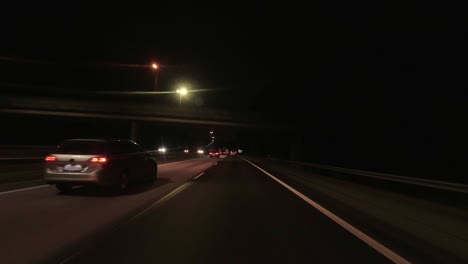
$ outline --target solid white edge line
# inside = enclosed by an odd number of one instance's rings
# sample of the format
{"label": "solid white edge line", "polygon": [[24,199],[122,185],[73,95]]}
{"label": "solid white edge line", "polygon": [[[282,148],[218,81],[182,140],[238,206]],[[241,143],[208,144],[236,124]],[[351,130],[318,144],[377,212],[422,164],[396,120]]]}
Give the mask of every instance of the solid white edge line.
{"label": "solid white edge line", "polygon": [[195,180],[203,175],[204,175],[205,172],[203,172],[201,173],[192,179]]}
{"label": "solid white edge line", "polygon": [[359,230],[336,215],[326,209],[306,196],[301,193],[285,183],[266,171],[250,161],[246,159],[241,157],[241,158],[267,175],[279,183],[302,199],[311,205],[332,220],[339,225],[370,246],[395,263],[412,263],[407,260],[394,252],[366,234]]}
{"label": "solid white edge line", "polygon": [[17,192],[30,190],[35,189],[46,187],[51,185],[44,184],[46,185],[42,185],[31,187],[25,188],[12,190],[3,192],[0,192],[0,195],[11,193]]}

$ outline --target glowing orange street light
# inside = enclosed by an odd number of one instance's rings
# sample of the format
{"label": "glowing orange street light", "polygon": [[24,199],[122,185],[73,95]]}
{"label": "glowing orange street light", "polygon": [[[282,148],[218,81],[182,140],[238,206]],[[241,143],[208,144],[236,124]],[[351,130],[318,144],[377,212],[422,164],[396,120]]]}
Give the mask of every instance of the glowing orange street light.
{"label": "glowing orange street light", "polygon": [[158,64],[154,63],[152,63],[152,68],[154,69],[155,73],[155,80],[154,87],[154,91],[158,91],[156,90],[157,84],[157,80],[158,68],[159,68]]}

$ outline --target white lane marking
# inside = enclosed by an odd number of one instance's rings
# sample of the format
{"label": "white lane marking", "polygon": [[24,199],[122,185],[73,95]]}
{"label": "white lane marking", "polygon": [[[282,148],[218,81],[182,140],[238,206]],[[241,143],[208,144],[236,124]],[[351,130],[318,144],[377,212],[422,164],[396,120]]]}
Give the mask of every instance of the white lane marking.
{"label": "white lane marking", "polygon": [[0,195],[11,193],[17,192],[30,190],[34,189],[43,188],[51,185],[40,185],[38,186],[37,186],[25,188],[13,190],[10,191],[0,192]]}
{"label": "white lane marking", "polygon": [[213,164],[215,165],[219,164],[217,163]]}
{"label": "white lane marking", "polygon": [[129,221],[130,222],[142,215],[144,214],[153,208],[158,206],[162,204],[170,199],[176,195],[181,192],[192,184],[192,182],[185,182],[184,184],[180,186],[176,189],[157,201],[151,205],[141,212],[131,218]]}
{"label": "white lane marking", "polygon": [[194,178],[193,180],[195,180],[203,175],[205,172],[203,172],[201,173],[195,177]]}
{"label": "white lane marking", "polygon": [[79,251],[75,253],[66,259],[59,263],[60,264],[64,264],[71,260],[83,252],[81,251]]}
{"label": "white lane marking", "polygon": [[[42,188],[48,186],[52,186],[45,184],[47,185],[42,185],[31,187],[19,189],[9,191],[1,192],[0,191],[0,195],[11,193],[23,191],[25,191],[38,188]],[[179,163],[187,161],[199,159],[200,158],[193,158],[195,159],[191,159],[180,161],[168,163],[166,163],[158,165],[158,167],[161,166],[168,165],[172,164]]]}
{"label": "white lane marking", "polygon": [[162,164],[158,164],[158,166],[162,166],[174,164],[183,162],[193,160],[200,159],[198,158],[193,158],[195,159],[191,159],[179,161],[167,163]]}
{"label": "white lane marking", "polygon": [[[181,192],[192,184],[192,182],[185,182],[185,183],[174,190],[157,201],[152,204],[142,211],[128,220],[127,223],[129,223],[147,212],[152,209],[161,205],[165,202],[169,200],[176,195]],[[85,248],[78,251],[73,254],[69,257],[59,263],[63,264],[67,263],[78,256],[83,252],[87,250],[86,246]]]}
{"label": "white lane marking", "polygon": [[361,231],[356,228],[328,210],[293,188],[258,166],[246,159],[241,157],[241,158],[267,175],[279,183],[302,199],[311,205],[339,225],[370,246],[395,263],[412,263],[391,250]]}

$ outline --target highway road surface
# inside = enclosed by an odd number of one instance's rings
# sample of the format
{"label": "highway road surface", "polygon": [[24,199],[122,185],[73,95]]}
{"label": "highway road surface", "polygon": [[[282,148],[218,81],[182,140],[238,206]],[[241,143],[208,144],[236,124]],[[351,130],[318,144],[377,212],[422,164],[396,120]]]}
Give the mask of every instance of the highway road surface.
{"label": "highway road surface", "polygon": [[126,195],[120,196],[105,191],[99,192],[89,188],[80,189],[68,195],[60,194],[54,187],[48,186],[0,194],[0,235],[0,258],[2,263],[271,263],[405,263],[405,259],[342,220],[294,191],[242,158],[233,156],[223,160],[215,158],[202,158],[160,165],[158,182],[151,186],[136,186]]}

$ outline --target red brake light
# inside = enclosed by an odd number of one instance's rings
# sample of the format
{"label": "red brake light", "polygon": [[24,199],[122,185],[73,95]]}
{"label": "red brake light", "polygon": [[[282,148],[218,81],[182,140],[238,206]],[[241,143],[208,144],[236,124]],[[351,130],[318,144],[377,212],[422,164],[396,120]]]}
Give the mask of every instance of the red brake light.
{"label": "red brake light", "polygon": [[45,159],[45,161],[52,162],[53,161],[57,161],[57,158],[54,156],[47,156]]}
{"label": "red brake light", "polygon": [[90,163],[105,163],[107,160],[107,158],[103,157],[95,157],[91,158],[87,161]]}

